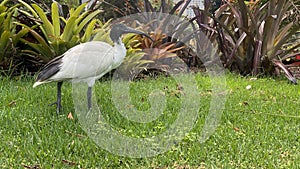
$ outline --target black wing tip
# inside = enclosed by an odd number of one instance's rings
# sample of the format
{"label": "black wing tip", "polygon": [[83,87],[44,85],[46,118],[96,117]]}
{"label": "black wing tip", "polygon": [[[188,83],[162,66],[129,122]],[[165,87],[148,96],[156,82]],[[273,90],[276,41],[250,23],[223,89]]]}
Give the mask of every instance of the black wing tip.
{"label": "black wing tip", "polygon": [[57,57],[48,62],[42,69],[39,73],[36,79],[36,82],[41,82],[45,81],[50,78],[54,75],[61,70],[61,67],[63,55],[58,57]]}
{"label": "black wing tip", "polygon": [[62,61],[62,57],[63,59],[64,55],[60,55],[62,56],[59,56],[49,61],[42,69],[38,75],[36,81],[44,81],[48,79],[54,75],[58,72],[59,72],[61,67]]}
{"label": "black wing tip", "polygon": [[37,82],[41,82],[45,81],[50,78],[58,72],[59,72],[60,68],[60,66],[58,65],[54,65],[52,66],[42,70],[38,75],[36,80]]}

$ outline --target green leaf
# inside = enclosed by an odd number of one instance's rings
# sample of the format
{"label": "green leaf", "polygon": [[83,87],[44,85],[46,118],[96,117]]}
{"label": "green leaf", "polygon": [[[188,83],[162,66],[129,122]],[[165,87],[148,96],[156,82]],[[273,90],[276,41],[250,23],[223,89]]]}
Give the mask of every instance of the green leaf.
{"label": "green leaf", "polygon": [[72,17],[78,17],[83,10],[87,4],[85,3],[84,3],[82,4],[78,7],[74,10],[76,11],[73,10],[70,10],[70,17],[74,16]]}
{"label": "green leaf", "polygon": [[61,17],[60,16],[60,20],[64,22],[65,23],[67,23],[67,20],[65,18]]}
{"label": "green leaf", "polygon": [[4,30],[11,30],[12,20],[12,14],[14,13],[10,12],[9,12],[6,17],[3,23],[3,26]]}
{"label": "green leaf", "polygon": [[16,45],[18,41],[20,41],[21,38],[27,34],[28,34],[29,30],[28,28],[23,28],[23,29],[18,32],[18,33],[13,35],[12,38],[13,44]]}
{"label": "green leaf", "polygon": [[95,27],[95,25],[97,21],[96,19],[95,19],[91,21],[87,27],[85,31],[84,35],[82,39],[82,42],[85,42],[90,41],[93,31]]}
{"label": "green leaf", "polygon": [[[75,25],[76,23],[76,26],[80,24],[80,23],[89,13],[89,11],[86,11],[82,13],[78,16],[75,17],[77,17],[76,21]],[[74,28],[77,29],[77,28],[78,27]]]}
{"label": "green leaf", "polygon": [[67,42],[67,41],[71,40],[72,37],[74,33],[73,32],[73,28],[75,25],[75,20],[78,19],[74,16],[71,16],[67,21],[66,25],[62,34],[61,35],[61,39]]}
{"label": "green leaf", "polygon": [[10,1],[8,0],[3,0],[0,5],[3,6],[8,2]]}
{"label": "green leaf", "polygon": [[0,59],[1,61],[4,56],[4,54],[6,50],[6,48],[9,43],[10,35],[10,31],[5,31],[1,34],[0,49],[0,53],[1,51],[0,55]]}
{"label": "green leaf", "polygon": [[26,8],[30,10],[34,17],[38,18],[39,16],[36,12],[30,5],[25,2],[21,0],[19,0],[17,1],[26,7]]}
{"label": "green leaf", "polygon": [[2,25],[5,19],[5,17],[7,13],[5,12],[3,13],[1,13],[0,16],[0,24]]}
{"label": "green leaf", "polygon": [[3,13],[7,11],[7,7],[2,5],[0,5],[0,13]]}
{"label": "green leaf", "polygon": [[44,39],[44,38],[35,31],[34,30],[30,30],[30,32],[35,38],[39,43],[40,44],[35,44],[29,43],[32,45],[30,45],[49,58],[52,58],[56,56],[55,51],[54,53],[50,46]]}
{"label": "green leaf", "polygon": [[71,48],[78,44],[79,44],[80,40],[79,36],[73,36],[67,45],[68,48]]}
{"label": "green leaf", "polygon": [[38,56],[40,58],[45,62],[49,62],[47,61],[51,60],[40,53],[36,52],[32,50],[22,50],[19,52],[25,55],[30,56],[34,58]]}
{"label": "green leaf", "polygon": [[54,31],[54,35],[57,37],[61,36],[60,35],[60,21],[58,6],[57,2],[53,2],[51,8],[52,6],[52,19]]}
{"label": "green leaf", "polygon": [[77,29],[76,30],[75,34],[79,34],[87,23],[91,20],[102,11],[99,10],[97,10],[93,12],[86,17],[85,18],[79,25]]}
{"label": "green leaf", "polygon": [[103,24],[99,19],[98,25],[99,24],[101,28],[104,28],[102,29],[108,28],[111,23],[111,21],[114,19],[109,19],[108,21]]}
{"label": "green leaf", "polygon": [[43,45],[34,43],[32,43],[24,39],[21,39],[22,42],[28,45],[32,48],[36,50],[37,52],[43,56],[44,56],[43,58],[45,59],[42,59],[46,62],[47,62],[52,58],[54,57],[48,50],[43,47]]}
{"label": "green leaf", "polygon": [[110,44],[113,44],[112,40],[109,38],[109,32],[104,31],[106,30],[100,29],[95,30],[99,32],[97,33],[96,34],[93,39],[93,41],[102,41],[106,42]]}
{"label": "green leaf", "polygon": [[43,22],[42,26],[44,33],[45,34],[47,39],[51,39],[54,40],[50,37],[54,35],[54,30],[53,26],[49,20],[48,19],[45,13],[38,5],[34,4],[32,4],[32,6],[36,11],[38,13],[39,17],[42,21]]}

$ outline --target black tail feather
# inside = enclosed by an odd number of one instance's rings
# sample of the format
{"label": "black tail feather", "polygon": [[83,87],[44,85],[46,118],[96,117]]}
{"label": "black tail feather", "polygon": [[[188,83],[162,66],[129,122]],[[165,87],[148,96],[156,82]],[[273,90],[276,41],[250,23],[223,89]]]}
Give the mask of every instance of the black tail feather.
{"label": "black tail feather", "polygon": [[60,56],[55,58],[48,62],[42,69],[38,75],[36,81],[41,81],[41,82],[46,80],[53,76],[54,75],[60,70],[60,66],[62,63],[62,59],[64,55],[62,55]]}

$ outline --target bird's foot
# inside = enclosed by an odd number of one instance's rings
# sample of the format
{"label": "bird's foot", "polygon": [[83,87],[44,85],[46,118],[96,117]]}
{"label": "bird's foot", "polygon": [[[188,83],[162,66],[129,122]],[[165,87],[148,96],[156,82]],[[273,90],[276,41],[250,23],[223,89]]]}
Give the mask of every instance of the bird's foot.
{"label": "bird's foot", "polygon": [[57,102],[52,102],[54,103],[49,104],[49,106],[57,105]]}
{"label": "bird's foot", "polygon": [[62,107],[60,103],[56,102],[49,104],[49,106],[57,105],[56,113],[59,114],[60,114],[61,109]]}

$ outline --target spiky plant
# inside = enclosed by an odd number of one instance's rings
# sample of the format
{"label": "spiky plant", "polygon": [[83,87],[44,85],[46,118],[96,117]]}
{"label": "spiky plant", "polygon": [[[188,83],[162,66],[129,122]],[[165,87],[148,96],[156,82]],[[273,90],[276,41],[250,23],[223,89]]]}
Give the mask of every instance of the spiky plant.
{"label": "spiky plant", "polygon": [[19,44],[21,37],[28,33],[28,30],[24,29],[17,29],[17,27],[15,23],[16,21],[15,17],[16,18],[18,14],[18,7],[21,5],[6,5],[11,1],[7,0],[5,0],[0,3],[0,66],[3,71],[0,73],[8,72],[5,74],[9,74],[13,73],[14,69],[16,69],[17,64],[16,61],[18,59],[14,58],[17,57],[18,53]]}
{"label": "spiky plant", "polygon": [[19,23],[21,25],[27,28],[34,39],[34,41],[24,38],[22,40],[23,43],[31,47],[34,50],[24,50],[23,53],[33,56],[37,56],[46,63],[53,58],[62,54],[70,48],[82,42],[90,41],[90,39],[94,33],[94,29],[99,20],[95,19],[95,16],[101,12],[97,11],[89,12],[90,11],[83,12],[86,4],[81,4],[78,8],[74,9],[70,9],[68,18],[63,18],[59,13],[59,7],[56,2],[52,3],[51,8],[51,14],[49,18],[46,14],[44,10],[39,6],[35,4],[30,5],[21,0],[18,1],[26,8],[24,9],[19,9],[23,15],[27,15],[28,18],[31,18],[34,24],[33,26],[29,26]]}
{"label": "spiky plant", "polygon": [[[288,18],[288,12],[293,8],[293,4],[288,0],[271,0],[261,4],[259,3],[248,5],[242,0],[237,0],[235,4],[229,2],[221,6],[213,15],[206,11],[208,10],[200,11],[197,9],[194,10],[200,14],[196,17],[200,18],[205,15],[212,19],[208,22],[204,22],[200,19],[196,19],[200,28],[211,33],[218,42],[224,64],[226,68],[237,70],[243,74],[252,74],[256,75],[260,73],[269,74],[273,74],[275,71],[275,66],[278,66],[280,60],[290,53],[294,49],[299,47],[300,43],[295,43],[290,49],[283,49],[282,46],[300,29],[300,24],[293,22],[286,22]],[[295,79],[292,74],[287,75],[295,84]],[[284,65],[279,68],[285,69]],[[297,3],[299,0],[293,1]]]}

